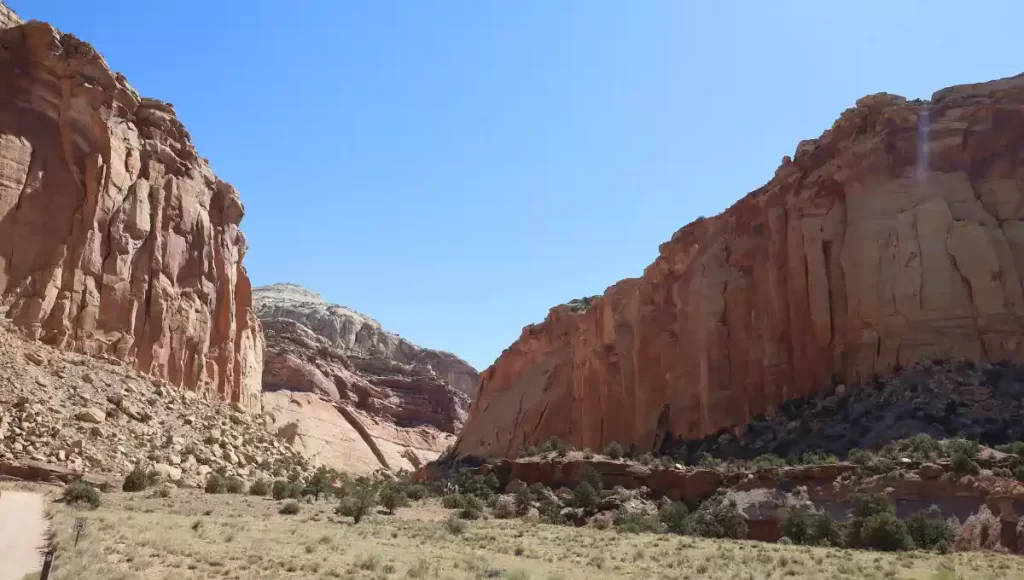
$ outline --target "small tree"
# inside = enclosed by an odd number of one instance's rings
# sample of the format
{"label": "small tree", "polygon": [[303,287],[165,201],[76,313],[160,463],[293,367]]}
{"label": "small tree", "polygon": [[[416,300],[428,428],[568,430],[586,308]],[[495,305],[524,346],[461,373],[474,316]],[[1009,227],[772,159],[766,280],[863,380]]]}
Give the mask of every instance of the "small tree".
{"label": "small tree", "polygon": [[892,513],[888,512],[872,516],[864,520],[860,532],[863,546],[886,551],[894,551],[913,550],[915,546],[914,542],[908,531],[907,526]]}
{"label": "small tree", "polygon": [[377,490],[372,485],[361,485],[354,489],[349,495],[342,499],[336,511],[337,514],[353,518],[355,524],[359,523],[367,513],[369,513],[378,502]]}
{"label": "small tree", "polygon": [[332,487],[333,470],[330,470],[320,465],[316,470],[311,477],[307,487],[309,491],[314,497],[318,501],[321,495],[328,495]]}
{"label": "small tree", "polygon": [[811,544],[813,519],[812,513],[807,508],[797,508],[790,511],[782,527],[782,534],[796,544]]}
{"label": "small tree", "polygon": [[908,517],[905,522],[908,531],[916,546],[922,549],[935,550],[941,543],[945,543],[947,547],[952,544],[956,537],[956,531],[946,521],[938,507],[933,505],[927,509],[916,512]]}
{"label": "small tree", "polygon": [[677,501],[673,501],[664,505],[659,511],[659,519],[665,526],[669,532],[677,534],[689,534],[689,511],[685,503]]}
{"label": "small tree", "polygon": [[584,481],[577,486],[573,491],[573,505],[578,508],[589,510],[595,508],[597,501],[597,493],[593,486],[588,482]]}
{"label": "small tree", "polygon": [[410,503],[408,497],[399,485],[393,483],[384,486],[380,494],[380,503],[386,509],[389,514],[394,514],[395,509],[406,506]]}
{"label": "small tree", "polygon": [[584,465],[581,469],[579,475],[579,479],[581,483],[588,483],[595,492],[600,492],[603,487],[602,479],[600,473],[595,468],[590,465]]}
{"label": "small tree", "polygon": [[523,484],[516,492],[514,497],[515,511],[518,516],[524,516],[528,514],[531,506],[531,490]]}
{"label": "small tree", "polygon": [[967,455],[963,453],[955,453],[951,458],[950,462],[951,470],[956,473],[962,475],[977,475],[980,471],[980,467]]}
{"label": "small tree", "polygon": [[605,448],[604,453],[607,456],[613,459],[620,459],[624,456],[624,452],[623,448],[620,444],[616,442],[612,442]]}

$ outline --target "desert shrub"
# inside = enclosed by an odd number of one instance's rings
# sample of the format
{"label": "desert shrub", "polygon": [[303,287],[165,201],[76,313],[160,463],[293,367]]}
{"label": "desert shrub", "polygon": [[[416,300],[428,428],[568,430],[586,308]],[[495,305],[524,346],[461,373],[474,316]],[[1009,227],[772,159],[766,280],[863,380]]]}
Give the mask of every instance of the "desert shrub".
{"label": "desert shrub", "polygon": [[976,457],[980,447],[978,442],[969,440],[964,438],[954,438],[943,441],[942,446],[947,456],[951,458],[958,454],[962,454],[971,459]]}
{"label": "desert shrub", "polygon": [[538,507],[539,515],[541,520],[547,523],[554,524],[563,524],[564,520],[562,513],[563,506],[556,500],[549,498],[545,498],[540,503]]}
{"label": "desert shrub", "polygon": [[541,446],[541,451],[545,453],[552,452],[559,456],[565,456],[570,448],[557,437],[553,436]]}
{"label": "desert shrub", "polygon": [[795,459],[793,464],[802,465],[811,465],[834,464],[838,462],[837,456],[819,451],[814,451],[812,452],[806,452]]}
{"label": "desert shrub", "polygon": [[997,445],[996,450],[1013,455],[1014,455],[1020,459],[1024,459],[1024,442],[1018,441],[998,446]]}
{"label": "desert shrub", "polygon": [[459,535],[465,532],[468,526],[465,521],[462,520],[453,514],[446,519],[445,524],[446,529],[451,533],[455,535]]}
{"label": "desert shrub", "polygon": [[921,433],[905,439],[895,441],[887,445],[882,449],[881,454],[888,458],[896,460],[906,458],[921,462],[931,462],[943,457],[945,453],[942,444],[927,434]]}
{"label": "desert shrub", "polygon": [[1013,474],[1017,481],[1024,482],[1024,466],[1019,466],[1014,470]]}
{"label": "desert shrub", "polygon": [[285,515],[295,515],[299,513],[301,508],[299,503],[295,500],[288,500],[282,504],[279,510],[279,513]]}
{"label": "desert shrub", "polygon": [[272,496],[275,500],[290,499],[299,499],[302,497],[303,487],[300,483],[281,480],[275,480],[271,490]]}
{"label": "desert shrub", "polygon": [[507,519],[514,518],[517,514],[515,501],[513,497],[505,496],[499,496],[496,501],[493,510],[494,517],[498,519]]}
{"label": "desert shrub", "polygon": [[791,509],[782,527],[782,534],[796,544],[810,544],[813,515],[811,511],[805,508]]}
{"label": "desert shrub", "polygon": [[240,494],[245,492],[245,482],[237,477],[229,477],[225,479],[225,489],[227,493],[236,494]]}
{"label": "desert shrub", "polygon": [[250,495],[259,496],[265,496],[269,494],[271,490],[271,484],[264,478],[260,478],[250,486],[249,493]]}
{"label": "desert shrub", "polygon": [[862,493],[854,496],[852,512],[853,517],[862,519],[884,513],[890,513],[895,514],[895,508],[891,501],[883,494],[875,493]]}
{"label": "desert shrub", "polygon": [[529,511],[531,506],[532,494],[530,490],[527,486],[523,485],[516,492],[514,496],[514,503],[515,511],[518,516],[525,516]]}
{"label": "desert shrub", "polygon": [[588,448],[584,448],[582,451],[583,458],[587,460],[593,459],[595,455],[593,451],[592,450]]}
{"label": "desert shrub", "polygon": [[720,497],[715,497],[707,500],[691,515],[689,525],[692,533],[699,536],[714,538],[725,538],[742,539],[746,537],[748,530],[746,521],[740,512],[735,500],[726,500]]}
{"label": "desert shrub", "polygon": [[484,500],[487,500],[494,496],[500,485],[496,475],[492,472],[485,475],[476,474],[473,470],[466,468],[462,468],[456,475],[454,482],[457,487],[460,494],[465,494],[472,495]]}
{"label": "desert shrub", "polygon": [[96,488],[82,480],[77,480],[65,487],[62,493],[62,500],[65,504],[82,509],[97,509],[101,504],[100,493]]}
{"label": "desert shrub", "polygon": [[623,533],[661,532],[664,527],[658,516],[639,510],[632,510],[625,507],[621,507],[616,510],[614,517],[613,523],[617,530]]}
{"label": "desert shrub", "polygon": [[721,460],[712,456],[706,452],[702,452],[697,456],[697,460],[696,464],[700,467],[707,468],[715,468],[721,465]]}
{"label": "desert shrub", "polygon": [[168,498],[172,495],[173,491],[173,486],[165,483],[154,488],[152,494],[151,492],[151,497],[160,498]]}
{"label": "desert shrub", "polygon": [[585,465],[581,469],[579,475],[579,479],[581,483],[587,483],[592,487],[595,492],[600,492],[603,487],[602,479],[600,474],[593,466]]}
{"label": "desert shrub", "polygon": [[426,486],[419,484],[413,484],[406,487],[405,492],[410,501],[419,501],[425,499],[430,496],[430,491]]}
{"label": "desert shrub", "polygon": [[816,512],[806,508],[792,509],[782,527],[783,536],[790,538],[793,543],[806,545],[842,547],[845,542],[845,531],[842,525],[825,512]]}
{"label": "desert shrub", "polygon": [[380,493],[380,504],[387,510],[389,514],[393,514],[395,509],[409,505],[409,499],[404,490],[398,485],[393,483],[384,486]]}
{"label": "desert shrub", "polygon": [[662,468],[667,470],[672,469],[678,464],[682,463],[675,458],[669,455],[665,455],[660,458],[660,464]]}
{"label": "desert shrub", "polygon": [[139,465],[132,469],[125,478],[122,485],[122,491],[129,492],[136,492],[144,490],[155,482],[157,478],[156,472],[150,471]]}
{"label": "desert shrub", "polygon": [[218,473],[210,473],[207,478],[204,488],[205,492],[209,494],[221,494],[226,492],[227,485],[225,477]]}
{"label": "desert shrub", "polygon": [[593,509],[596,505],[598,498],[598,493],[590,483],[583,481],[573,491],[573,505],[578,508],[587,509]]}
{"label": "desert shrub", "polygon": [[375,487],[370,485],[360,485],[355,488],[345,497],[340,502],[338,506],[335,510],[335,514],[353,518],[355,524],[357,524],[377,505],[378,501],[377,491]]}
{"label": "desert shrub", "polygon": [[464,519],[477,519],[481,516],[485,506],[484,502],[476,496],[468,494],[454,494],[443,497],[442,504],[444,508],[458,510],[458,515]]}
{"label": "desert shrub", "polygon": [[951,470],[955,473],[962,475],[977,475],[980,471],[978,464],[973,461],[968,455],[958,452],[951,457],[950,464]]}
{"label": "desert shrub", "polygon": [[624,449],[620,444],[616,442],[612,442],[606,447],[603,454],[613,459],[621,459],[624,455]]}
{"label": "desert shrub", "polygon": [[689,511],[685,503],[675,501],[665,504],[659,511],[658,518],[669,532],[677,534],[685,534],[689,533]]}
{"label": "desert shrub", "polygon": [[940,543],[944,542],[947,547],[955,540],[957,531],[951,527],[943,516],[939,508],[934,505],[927,509],[919,511],[909,516],[905,522],[908,531],[916,546],[921,549],[936,550]]}
{"label": "desert shrub", "polygon": [[536,446],[529,446],[523,451],[522,456],[525,457],[530,457],[535,456],[540,454],[540,452]]}
{"label": "desert shrub", "polygon": [[853,449],[848,455],[848,460],[856,465],[860,466],[873,473],[880,474],[892,472],[898,468],[896,461],[889,457],[878,455],[862,449]]}
{"label": "desert shrub", "polygon": [[892,513],[887,512],[874,515],[867,518],[863,521],[860,531],[861,546],[886,551],[894,551],[913,550],[915,545],[905,523],[901,521]]}
{"label": "desert shrub", "polygon": [[[846,542],[848,546],[883,549],[890,549],[882,546],[904,546],[900,533],[899,526],[893,523],[894,521],[903,526],[902,531],[906,533],[906,526],[896,518],[895,506],[885,495],[877,493],[864,493],[853,496],[852,519],[848,528]],[[872,526],[871,532],[872,536],[868,535],[868,523]],[[908,531],[905,537],[910,538]]]}
{"label": "desert shrub", "polygon": [[762,454],[754,459],[752,462],[752,468],[756,470],[760,469],[785,467],[787,465],[784,459],[774,454]]}

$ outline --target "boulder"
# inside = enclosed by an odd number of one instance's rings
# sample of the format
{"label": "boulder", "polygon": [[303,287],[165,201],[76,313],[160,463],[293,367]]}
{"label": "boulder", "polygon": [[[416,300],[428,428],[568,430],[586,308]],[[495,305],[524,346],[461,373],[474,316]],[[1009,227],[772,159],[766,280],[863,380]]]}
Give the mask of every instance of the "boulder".
{"label": "boulder", "polygon": [[88,423],[92,423],[96,424],[105,422],[106,414],[102,411],[94,407],[90,407],[81,410],[76,413],[75,418],[80,421]]}
{"label": "boulder", "polygon": [[182,475],[182,469],[163,463],[154,463],[152,466],[152,470],[156,472],[161,479],[168,481],[177,481],[181,479]]}

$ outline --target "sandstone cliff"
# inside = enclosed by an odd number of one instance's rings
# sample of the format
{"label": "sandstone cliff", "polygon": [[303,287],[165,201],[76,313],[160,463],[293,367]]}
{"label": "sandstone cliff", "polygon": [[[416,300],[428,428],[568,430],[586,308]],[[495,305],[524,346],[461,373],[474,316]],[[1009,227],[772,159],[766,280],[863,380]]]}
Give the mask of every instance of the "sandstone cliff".
{"label": "sandstone cliff", "polygon": [[262,321],[267,344],[263,374],[264,403],[287,440],[311,459],[348,472],[364,473],[379,469],[411,469],[437,457],[453,440],[464,421],[470,398],[446,379],[459,381],[463,389],[472,390],[480,379],[473,368],[451,354],[421,349],[383,330],[377,322],[341,306],[327,304],[316,294],[295,285],[281,284],[254,289],[255,308]]}
{"label": "sandstone cliff", "polygon": [[640,278],[623,280],[592,301],[554,308],[543,323],[526,327],[520,338],[486,372],[457,446],[459,454],[512,455],[553,435],[581,447],[600,448],[612,441],[658,451],[666,439],[694,439],[743,425],[787,399],[832,389],[838,382],[852,384],[924,358],[960,356],[977,360],[1021,359],[1024,354],[1024,203],[1024,76],[939,91],[928,101],[911,101],[889,94],[868,95],[847,111],[819,138],[800,143],[793,158],[786,157],[771,181],[716,217],[698,220],[678,231]]}
{"label": "sandstone cliff", "polygon": [[88,44],[38,21],[23,23],[0,4],[0,173],[0,310],[29,336],[71,351],[130,360],[138,369],[186,388],[253,407],[260,405],[261,341],[258,322],[251,310],[251,289],[241,262],[247,246],[238,226],[244,212],[235,189],[218,179],[199,155],[171,105],[139,96],[122,75],[111,71],[100,54]]}

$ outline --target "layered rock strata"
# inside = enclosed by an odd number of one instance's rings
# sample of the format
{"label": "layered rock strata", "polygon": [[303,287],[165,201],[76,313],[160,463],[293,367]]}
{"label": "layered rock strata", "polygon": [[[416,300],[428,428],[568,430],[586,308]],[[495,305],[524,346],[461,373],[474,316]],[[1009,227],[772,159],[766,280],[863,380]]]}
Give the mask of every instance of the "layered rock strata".
{"label": "layered rock strata", "polygon": [[613,441],[645,451],[658,451],[666,440],[696,439],[725,430],[736,430],[786,400],[833,389],[839,382],[850,385],[933,356],[993,361],[1024,358],[1024,202],[1024,76],[939,90],[928,102],[883,93],[862,98],[817,139],[801,142],[792,158],[785,157],[772,180],[716,217],[698,220],[676,232],[640,278],[623,280],[595,299],[553,308],[543,323],[526,327],[519,339],[483,375],[483,381],[457,445],[460,455],[511,456],[554,435],[579,447],[598,449]]}
{"label": "layered rock strata", "polygon": [[95,355],[111,355],[172,384],[254,408],[260,405],[261,340],[258,322],[251,309],[251,289],[241,262],[247,246],[239,227],[244,211],[236,190],[215,176],[205,160],[200,158],[171,104],[139,96],[122,75],[112,71],[94,47],[41,21],[24,22],[0,5],[0,214],[0,310],[29,336],[64,349]]}

